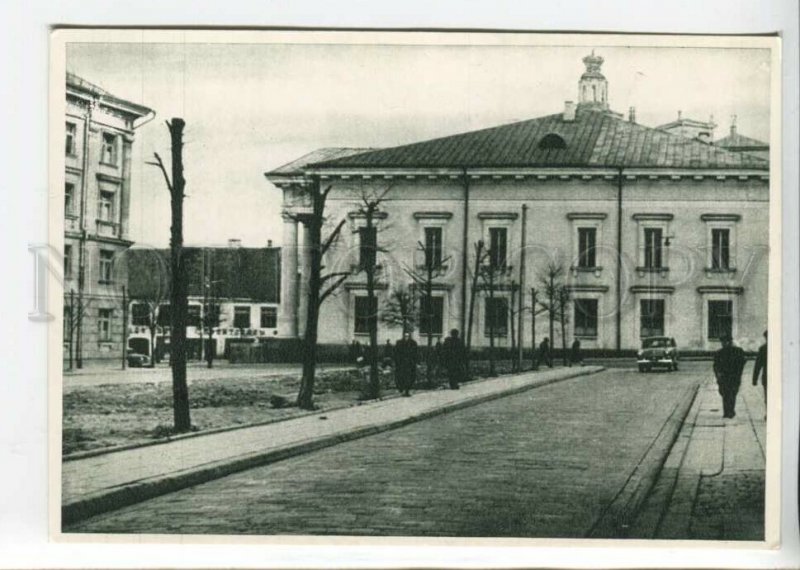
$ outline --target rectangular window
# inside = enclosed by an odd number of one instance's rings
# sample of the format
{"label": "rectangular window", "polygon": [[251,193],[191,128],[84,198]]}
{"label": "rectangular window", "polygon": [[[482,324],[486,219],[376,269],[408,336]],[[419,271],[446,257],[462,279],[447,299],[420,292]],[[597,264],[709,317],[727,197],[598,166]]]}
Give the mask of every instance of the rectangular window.
{"label": "rectangular window", "polygon": [[112,309],[99,309],[98,316],[98,339],[101,341],[111,341],[111,323]]}
{"label": "rectangular window", "polygon": [[508,299],[504,298],[485,298],[485,321],[484,332],[485,336],[490,336],[493,330],[494,336],[506,336],[508,333]]}
{"label": "rectangular window", "polygon": [[65,244],[64,249],[64,257],[63,264],[64,262],[63,270],[64,278],[68,279],[72,277],[72,259],[73,253],[72,245]]}
{"label": "rectangular window", "polygon": [[131,324],[135,326],[150,326],[150,313],[148,305],[144,303],[134,303],[131,307]]}
{"label": "rectangular window", "polygon": [[66,181],[65,186],[65,215],[69,216],[74,214],[75,206],[74,202],[75,198],[75,184]]}
{"label": "rectangular window", "polygon": [[437,269],[441,267],[442,261],[442,228],[438,227],[425,228],[425,267]]}
{"label": "rectangular window", "polygon": [[114,201],[115,195],[113,192],[105,191],[100,191],[98,201],[98,219],[105,222],[114,222]]}
{"label": "rectangular window", "polygon": [[489,228],[489,235],[490,240],[489,249],[489,259],[491,267],[496,268],[503,268],[506,266],[507,246],[507,228]]}
{"label": "rectangular window", "polygon": [[644,266],[647,268],[657,269],[662,268],[662,228],[644,228]]}
{"label": "rectangular window", "polygon": [[114,166],[117,165],[117,136],[110,133],[103,133],[103,138],[101,162],[105,164]]}
{"label": "rectangular window", "polygon": [[187,326],[192,327],[199,327],[202,325],[201,310],[201,305],[189,305],[187,312]]}
{"label": "rectangular window", "polygon": [[595,250],[596,246],[596,228],[578,228],[578,240],[579,244],[578,255],[578,266],[584,268],[594,268],[596,264]]}
{"label": "rectangular window", "polygon": [[420,334],[424,334],[441,335],[443,331],[443,311],[444,297],[432,297],[422,296],[420,300],[419,329]]}
{"label": "rectangular window", "polygon": [[373,298],[373,303],[369,304],[369,298],[365,296],[355,297],[355,334],[365,334],[369,333],[371,323],[376,322],[377,316],[377,298]]}
{"label": "rectangular window", "polygon": [[640,302],[640,337],[643,338],[654,336],[663,336],[665,333],[664,323],[665,307],[665,301],[662,299],[642,299]]}
{"label": "rectangular window", "polygon": [[110,283],[112,280],[112,273],[114,252],[109,250],[100,250],[99,281],[102,283]]}
{"label": "rectangular window", "polygon": [[170,326],[171,322],[171,308],[169,304],[161,304],[158,309],[157,322],[158,325],[163,327]]}
{"label": "rectangular window", "polygon": [[76,124],[68,122],[66,124],[66,137],[65,150],[67,155],[76,155]]}
{"label": "rectangular window", "polygon": [[233,327],[241,329],[245,328],[250,328],[250,324],[251,310],[249,306],[234,306],[234,320]]}
{"label": "rectangular window", "polygon": [[596,338],[598,335],[598,303],[597,299],[575,299],[574,304],[574,335],[577,337],[583,337]]}
{"label": "rectangular window", "polygon": [[730,230],[726,228],[718,229],[712,229],[712,269],[730,269]]}
{"label": "rectangular window", "polygon": [[260,322],[261,328],[277,328],[277,307],[261,307]]}
{"label": "rectangular window", "polygon": [[708,301],[708,339],[718,339],[724,336],[732,336],[733,312],[733,302],[729,300],[724,300],[720,301]]}
{"label": "rectangular window", "polygon": [[373,227],[363,227],[358,229],[359,235],[359,269],[373,268],[375,267],[377,256],[377,228]]}

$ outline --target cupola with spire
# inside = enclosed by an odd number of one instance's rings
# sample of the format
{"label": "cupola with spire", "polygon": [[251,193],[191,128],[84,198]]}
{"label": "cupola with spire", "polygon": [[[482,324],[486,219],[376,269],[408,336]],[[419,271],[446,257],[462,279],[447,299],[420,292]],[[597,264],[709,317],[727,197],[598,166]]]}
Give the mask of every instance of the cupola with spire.
{"label": "cupola with spire", "polygon": [[601,71],[601,67],[604,61],[602,57],[595,54],[594,49],[590,54],[583,58],[583,62],[586,66],[586,70],[582,75],[579,82],[579,106],[587,108],[591,108],[605,110],[609,109],[608,98],[608,82]]}

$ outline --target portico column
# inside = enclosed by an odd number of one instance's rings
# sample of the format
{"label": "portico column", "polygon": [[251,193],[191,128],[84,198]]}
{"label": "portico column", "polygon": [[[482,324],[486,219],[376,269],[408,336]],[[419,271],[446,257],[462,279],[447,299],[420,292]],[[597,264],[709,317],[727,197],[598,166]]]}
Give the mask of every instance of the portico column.
{"label": "portico column", "polygon": [[309,247],[309,230],[306,224],[302,224],[302,237],[301,242],[298,248],[298,266],[297,268],[299,281],[297,285],[297,293],[298,297],[297,310],[297,334],[302,337],[305,333],[308,308],[308,295],[310,271],[311,253]]}
{"label": "portico column", "polygon": [[284,222],[283,231],[283,243],[281,257],[281,294],[279,310],[279,334],[284,337],[297,337],[298,333],[297,325],[298,313],[298,257],[299,253],[298,242],[298,221],[290,216],[286,215],[282,218]]}

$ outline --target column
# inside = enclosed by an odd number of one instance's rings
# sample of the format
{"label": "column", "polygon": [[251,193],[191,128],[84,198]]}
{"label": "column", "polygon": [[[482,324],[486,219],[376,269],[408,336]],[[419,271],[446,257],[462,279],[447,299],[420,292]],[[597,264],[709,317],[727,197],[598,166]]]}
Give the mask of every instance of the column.
{"label": "column", "polygon": [[299,253],[298,244],[298,221],[288,216],[284,216],[283,237],[283,242],[281,254],[281,289],[279,311],[279,334],[283,337],[297,337],[297,304],[298,294],[297,287],[298,257]]}
{"label": "column", "polygon": [[303,336],[305,333],[308,305],[308,290],[310,270],[309,232],[307,225],[302,225],[302,239],[298,249],[298,263],[297,267],[298,281],[296,288],[296,293],[298,297],[297,304],[297,327],[298,335]]}

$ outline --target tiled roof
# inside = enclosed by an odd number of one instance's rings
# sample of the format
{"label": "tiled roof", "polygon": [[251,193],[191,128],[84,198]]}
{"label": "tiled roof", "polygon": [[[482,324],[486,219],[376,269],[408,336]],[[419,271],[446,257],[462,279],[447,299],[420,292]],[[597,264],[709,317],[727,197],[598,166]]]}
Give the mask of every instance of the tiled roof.
{"label": "tiled roof", "polygon": [[[580,108],[574,121],[564,121],[561,113],[496,127],[395,147],[360,153],[336,159],[325,159],[313,165],[319,168],[409,168],[602,167],[729,169],[768,169],[768,162],[750,155],[731,152],[697,141],[627,121],[614,114]],[[542,148],[539,141],[552,132],[564,139],[567,148]]]}
{"label": "tiled roof", "polygon": [[356,154],[372,151],[376,149],[370,148],[354,148],[333,147],[319,149],[311,152],[270,172],[269,175],[282,175],[286,176],[302,174],[306,166],[310,164],[315,163],[332,160]]}
{"label": "tiled roof", "polygon": [[765,142],[738,134],[739,133],[733,133],[715,142],[715,145],[724,148],[752,148],[767,149],[770,145]]}

